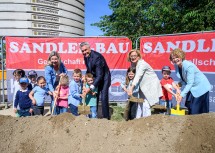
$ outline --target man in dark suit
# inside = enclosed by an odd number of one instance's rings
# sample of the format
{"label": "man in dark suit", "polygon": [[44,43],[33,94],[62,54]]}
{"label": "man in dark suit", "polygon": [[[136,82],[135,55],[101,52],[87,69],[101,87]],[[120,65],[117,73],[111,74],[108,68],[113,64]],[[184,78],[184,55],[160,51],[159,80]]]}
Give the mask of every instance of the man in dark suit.
{"label": "man in dark suit", "polygon": [[84,57],[85,64],[87,68],[87,72],[85,73],[89,73],[93,74],[94,80],[93,86],[92,84],[90,87],[90,89],[87,89],[86,92],[87,93],[91,90],[97,87],[98,87],[97,102],[97,107],[98,109],[99,96],[101,92],[102,111],[103,117],[104,118],[110,119],[109,112],[109,88],[111,84],[111,75],[109,69],[109,68],[104,57],[99,53],[95,51],[91,50],[90,45],[88,42],[83,42],[80,44],[80,48]]}

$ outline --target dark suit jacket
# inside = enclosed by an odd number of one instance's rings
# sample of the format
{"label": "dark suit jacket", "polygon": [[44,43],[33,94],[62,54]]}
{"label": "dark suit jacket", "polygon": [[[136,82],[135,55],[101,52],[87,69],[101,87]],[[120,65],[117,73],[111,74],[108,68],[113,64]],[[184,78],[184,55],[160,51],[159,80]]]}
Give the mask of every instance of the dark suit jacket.
{"label": "dark suit jacket", "polygon": [[97,87],[105,81],[109,81],[109,85],[111,82],[111,77],[110,73],[109,68],[104,57],[99,53],[95,51],[91,50],[90,57],[89,56],[89,61],[88,63],[86,57],[84,57],[85,64],[87,68],[87,72],[85,73],[92,73],[94,77],[94,81],[93,85],[96,87]]}

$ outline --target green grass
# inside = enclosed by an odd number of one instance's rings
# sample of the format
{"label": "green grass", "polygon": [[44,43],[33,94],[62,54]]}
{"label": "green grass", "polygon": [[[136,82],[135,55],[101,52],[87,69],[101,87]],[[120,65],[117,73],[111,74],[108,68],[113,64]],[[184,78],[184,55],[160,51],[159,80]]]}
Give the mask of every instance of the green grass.
{"label": "green grass", "polygon": [[124,111],[124,108],[120,106],[111,106],[111,107],[113,110],[113,114],[111,116],[111,120],[116,121],[124,121],[123,115]]}

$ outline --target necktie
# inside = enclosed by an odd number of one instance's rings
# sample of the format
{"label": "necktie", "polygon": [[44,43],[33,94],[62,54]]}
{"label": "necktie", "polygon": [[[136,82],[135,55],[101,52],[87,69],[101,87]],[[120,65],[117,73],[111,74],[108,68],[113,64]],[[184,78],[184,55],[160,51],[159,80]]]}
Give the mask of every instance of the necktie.
{"label": "necktie", "polygon": [[91,70],[90,57],[86,58],[86,60],[89,70]]}

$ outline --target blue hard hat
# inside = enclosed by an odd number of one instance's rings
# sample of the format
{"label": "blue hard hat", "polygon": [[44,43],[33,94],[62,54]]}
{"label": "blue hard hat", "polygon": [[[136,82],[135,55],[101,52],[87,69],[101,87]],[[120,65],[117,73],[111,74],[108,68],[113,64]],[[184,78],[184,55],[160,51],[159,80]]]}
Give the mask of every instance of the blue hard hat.
{"label": "blue hard hat", "polygon": [[28,78],[24,77],[23,77],[22,78],[21,77],[19,81],[20,85],[22,83],[29,83],[29,82]]}

